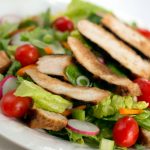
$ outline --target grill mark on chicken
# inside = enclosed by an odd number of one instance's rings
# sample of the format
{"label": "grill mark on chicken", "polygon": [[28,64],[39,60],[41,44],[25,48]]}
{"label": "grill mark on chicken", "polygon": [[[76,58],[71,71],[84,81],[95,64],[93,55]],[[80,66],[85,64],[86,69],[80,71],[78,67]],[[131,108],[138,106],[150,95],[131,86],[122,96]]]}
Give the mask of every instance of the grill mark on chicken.
{"label": "grill mark on chicken", "polygon": [[134,29],[117,18],[111,14],[105,14],[107,15],[103,15],[103,19],[101,21],[102,24],[109,29],[114,33],[120,38],[131,45],[137,49],[141,52],[148,57],[150,57],[150,41],[142,35],[139,33]]}
{"label": "grill mark on chicken", "polygon": [[88,48],[82,43],[78,39],[71,37],[68,38],[68,43],[71,48],[72,51],[75,57],[80,64],[90,72],[96,76],[108,82],[109,83],[119,86],[124,87],[122,88],[127,88],[130,94],[131,95],[136,96],[141,94],[139,86],[131,81],[127,78],[125,77],[117,76],[116,74],[112,73],[110,69],[105,65],[99,62],[96,57],[90,50],[89,48]]}
{"label": "grill mark on chicken", "polygon": [[52,112],[50,112],[40,109],[35,108],[30,111],[30,112],[32,115],[32,116],[29,121],[28,123],[29,127],[34,128],[44,129],[56,131],[60,131],[62,129],[67,126],[68,121],[66,117],[60,114]]}
{"label": "grill mark on chicken", "polygon": [[27,70],[26,71],[27,75],[29,75],[33,80],[35,82],[40,86],[51,92],[69,97],[73,99],[80,100],[86,102],[91,102],[95,104],[99,103],[100,101],[109,96],[110,96],[110,93],[107,91],[94,87],[86,87],[74,86],[68,83],[62,81],[58,79],[48,76],[47,75],[40,72],[35,68],[31,68]]}
{"label": "grill mark on chicken", "polygon": [[72,57],[67,55],[50,55],[48,56],[44,56],[40,58],[39,59],[37,63],[37,69],[41,72],[46,74],[53,75],[61,76],[65,77],[65,73],[64,72],[66,67],[72,63]]}
{"label": "grill mark on chicken", "polygon": [[[86,20],[83,20],[78,23],[78,28],[81,33],[86,37],[101,47],[115,59],[121,64],[125,67],[129,69],[129,70],[137,75],[148,79],[150,76],[150,64],[148,61],[144,60],[138,55],[137,55],[135,51],[118,39],[112,34],[107,31],[99,25],[97,25],[91,22]],[[84,27],[85,25],[86,27],[86,28]]]}

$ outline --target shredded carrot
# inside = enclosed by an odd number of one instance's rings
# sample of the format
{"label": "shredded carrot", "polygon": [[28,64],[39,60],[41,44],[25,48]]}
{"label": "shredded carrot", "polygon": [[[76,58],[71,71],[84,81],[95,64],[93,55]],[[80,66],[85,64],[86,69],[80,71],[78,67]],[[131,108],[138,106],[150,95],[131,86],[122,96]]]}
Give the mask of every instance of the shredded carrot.
{"label": "shredded carrot", "polygon": [[140,109],[133,109],[121,108],[120,110],[119,108],[119,113],[122,115],[129,115],[140,114],[144,111]]}
{"label": "shredded carrot", "polygon": [[65,110],[62,114],[62,115],[67,116],[71,115],[72,113],[72,109],[69,109]]}
{"label": "shredded carrot", "polygon": [[62,46],[67,49],[68,49],[69,51],[70,47],[67,42],[62,42]]}
{"label": "shredded carrot", "polygon": [[86,105],[81,105],[76,107],[73,109],[78,109],[82,110],[86,109]]}
{"label": "shredded carrot", "polygon": [[49,47],[45,47],[44,49],[46,53],[46,54],[51,55],[49,54],[53,54],[53,50]]}
{"label": "shredded carrot", "polygon": [[35,65],[29,65],[27,66],[26,66],[22,68],[17,71],[17,75],[22,76],[24,75],[26,70],[30,68],[37,66]]}
{"label": "shredded carrot", "polygon": [[84,110],[86,107],[86,105],[80,105],[82,106],[78,106],[72,109],[68,109],[63,112],[62,115],[67,116],[71,115],[73,111],[73,110],[77,109]]}

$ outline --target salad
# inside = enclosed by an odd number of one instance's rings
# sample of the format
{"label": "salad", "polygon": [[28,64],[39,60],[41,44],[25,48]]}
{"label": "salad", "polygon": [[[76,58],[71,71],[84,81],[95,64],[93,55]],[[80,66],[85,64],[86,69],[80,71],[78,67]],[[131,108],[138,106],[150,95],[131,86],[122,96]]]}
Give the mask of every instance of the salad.
{"label": "salad", "polygon": [[41,14],[20,20],[16,19],[11,19],[8,17],[1,18],[0,25],[0,97],[1,101],[0,108],[2,113],[8,117],[16,118],[23,122],[28,126],[34,129],[42,129],[49,134],[62,138],[69,141],[81,144],[88,144],[90,147],[102,150],[126,150],[129,148],[134,148],[138,150],[143,150],[150,146],[150,80],[150,64],[149,60],[150,56],[150,31],[138,27],[135,23],[130,25],[120,20],[110,11],[83,0],[72,0],[65,12],[60,14],[52,15],[50,9]]}

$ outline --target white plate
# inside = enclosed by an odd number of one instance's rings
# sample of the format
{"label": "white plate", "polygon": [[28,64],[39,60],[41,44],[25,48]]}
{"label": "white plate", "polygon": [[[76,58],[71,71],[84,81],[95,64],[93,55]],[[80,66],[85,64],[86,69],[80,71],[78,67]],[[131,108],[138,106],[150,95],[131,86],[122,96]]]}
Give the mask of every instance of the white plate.
{"label": "white plate", "polygon": [[[88,147],[71,143],[52,136],[40,131],[30,129],[23,124],[15,120],[10,119],[0,114],[0,134],[9,140],[27,149],[36,150],[78,150],[86,150],[91,148],[88,148]],[[105,6],[107,8],[112,10],[115,14],[121,18],[126,21],[136,21],[140,26],[150,28],[150,19],[149,15],[150,11],[150,0],[88,0],[99,5]],[[2,16],[10,14],[16,14],[22,17],[33,15],[45,10],[46,8],[51,7],[53,12],[60,11],[64,10],[70,0],[27,0],[23,1],[19,0],[0,0],[0,16]]]}

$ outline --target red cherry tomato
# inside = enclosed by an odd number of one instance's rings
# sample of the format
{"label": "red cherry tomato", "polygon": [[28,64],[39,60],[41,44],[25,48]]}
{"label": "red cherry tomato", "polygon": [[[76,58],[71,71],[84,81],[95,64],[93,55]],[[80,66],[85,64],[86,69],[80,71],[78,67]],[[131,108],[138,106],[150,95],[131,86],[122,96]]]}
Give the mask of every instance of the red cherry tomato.
{"label": "red cherry tomato", "polygon": [[150,107],[150,81],[142,78],[138,78],[135,80],[133,81],[138,84],[140,88],[142,93],[138,98],[139,101],[143,100],[144,101],[148,102]]}
{"label": "red cherry tomato", "polygon": [[68,31],[72,31],[74,28],[73,22],[67,18],[65,17],[61,17],[57,18],[54,22],[54,24],[53,24],[56,29],[62,32]]}
{"label": "red cherry tomato", "polygon": [[1,101],[1,105],[2,113],[7,116],[10,117],[14,117],[18,118],[22,117],[26,114],[30,107],[32,103],[32,99],[31,98],[19,97],[14,95],[14,91],[11,91],[9,92],[2,97]]}
{"label": "red cherry tomato", "polygon": [[39,53],[37,49],[38,48],[36,48],[33,46],[29,44],[24,44],[26,45],[23,45],[17,48],[15,55],[15,59],[19,61],[22,65],[22,66],[26,66],[32,64],[33,64],[37,61],[39,57]]}
{"label": "red cherry tomato", "polygon": [[115,125],[113,129],[113,138],[115,142],[118,146],[125,147],[130,147],[135,144],[138,138],[139,134],[139,128],[137,122],[131,117],[125,116],[127,117],[124,117],[118,120],[118,121]]}
{"label": "red cherry tomato", "polygon": [[150,40],[150,31],[145,29],[142,29],[138,28],[137,31],[147,38],[149,38]]}

